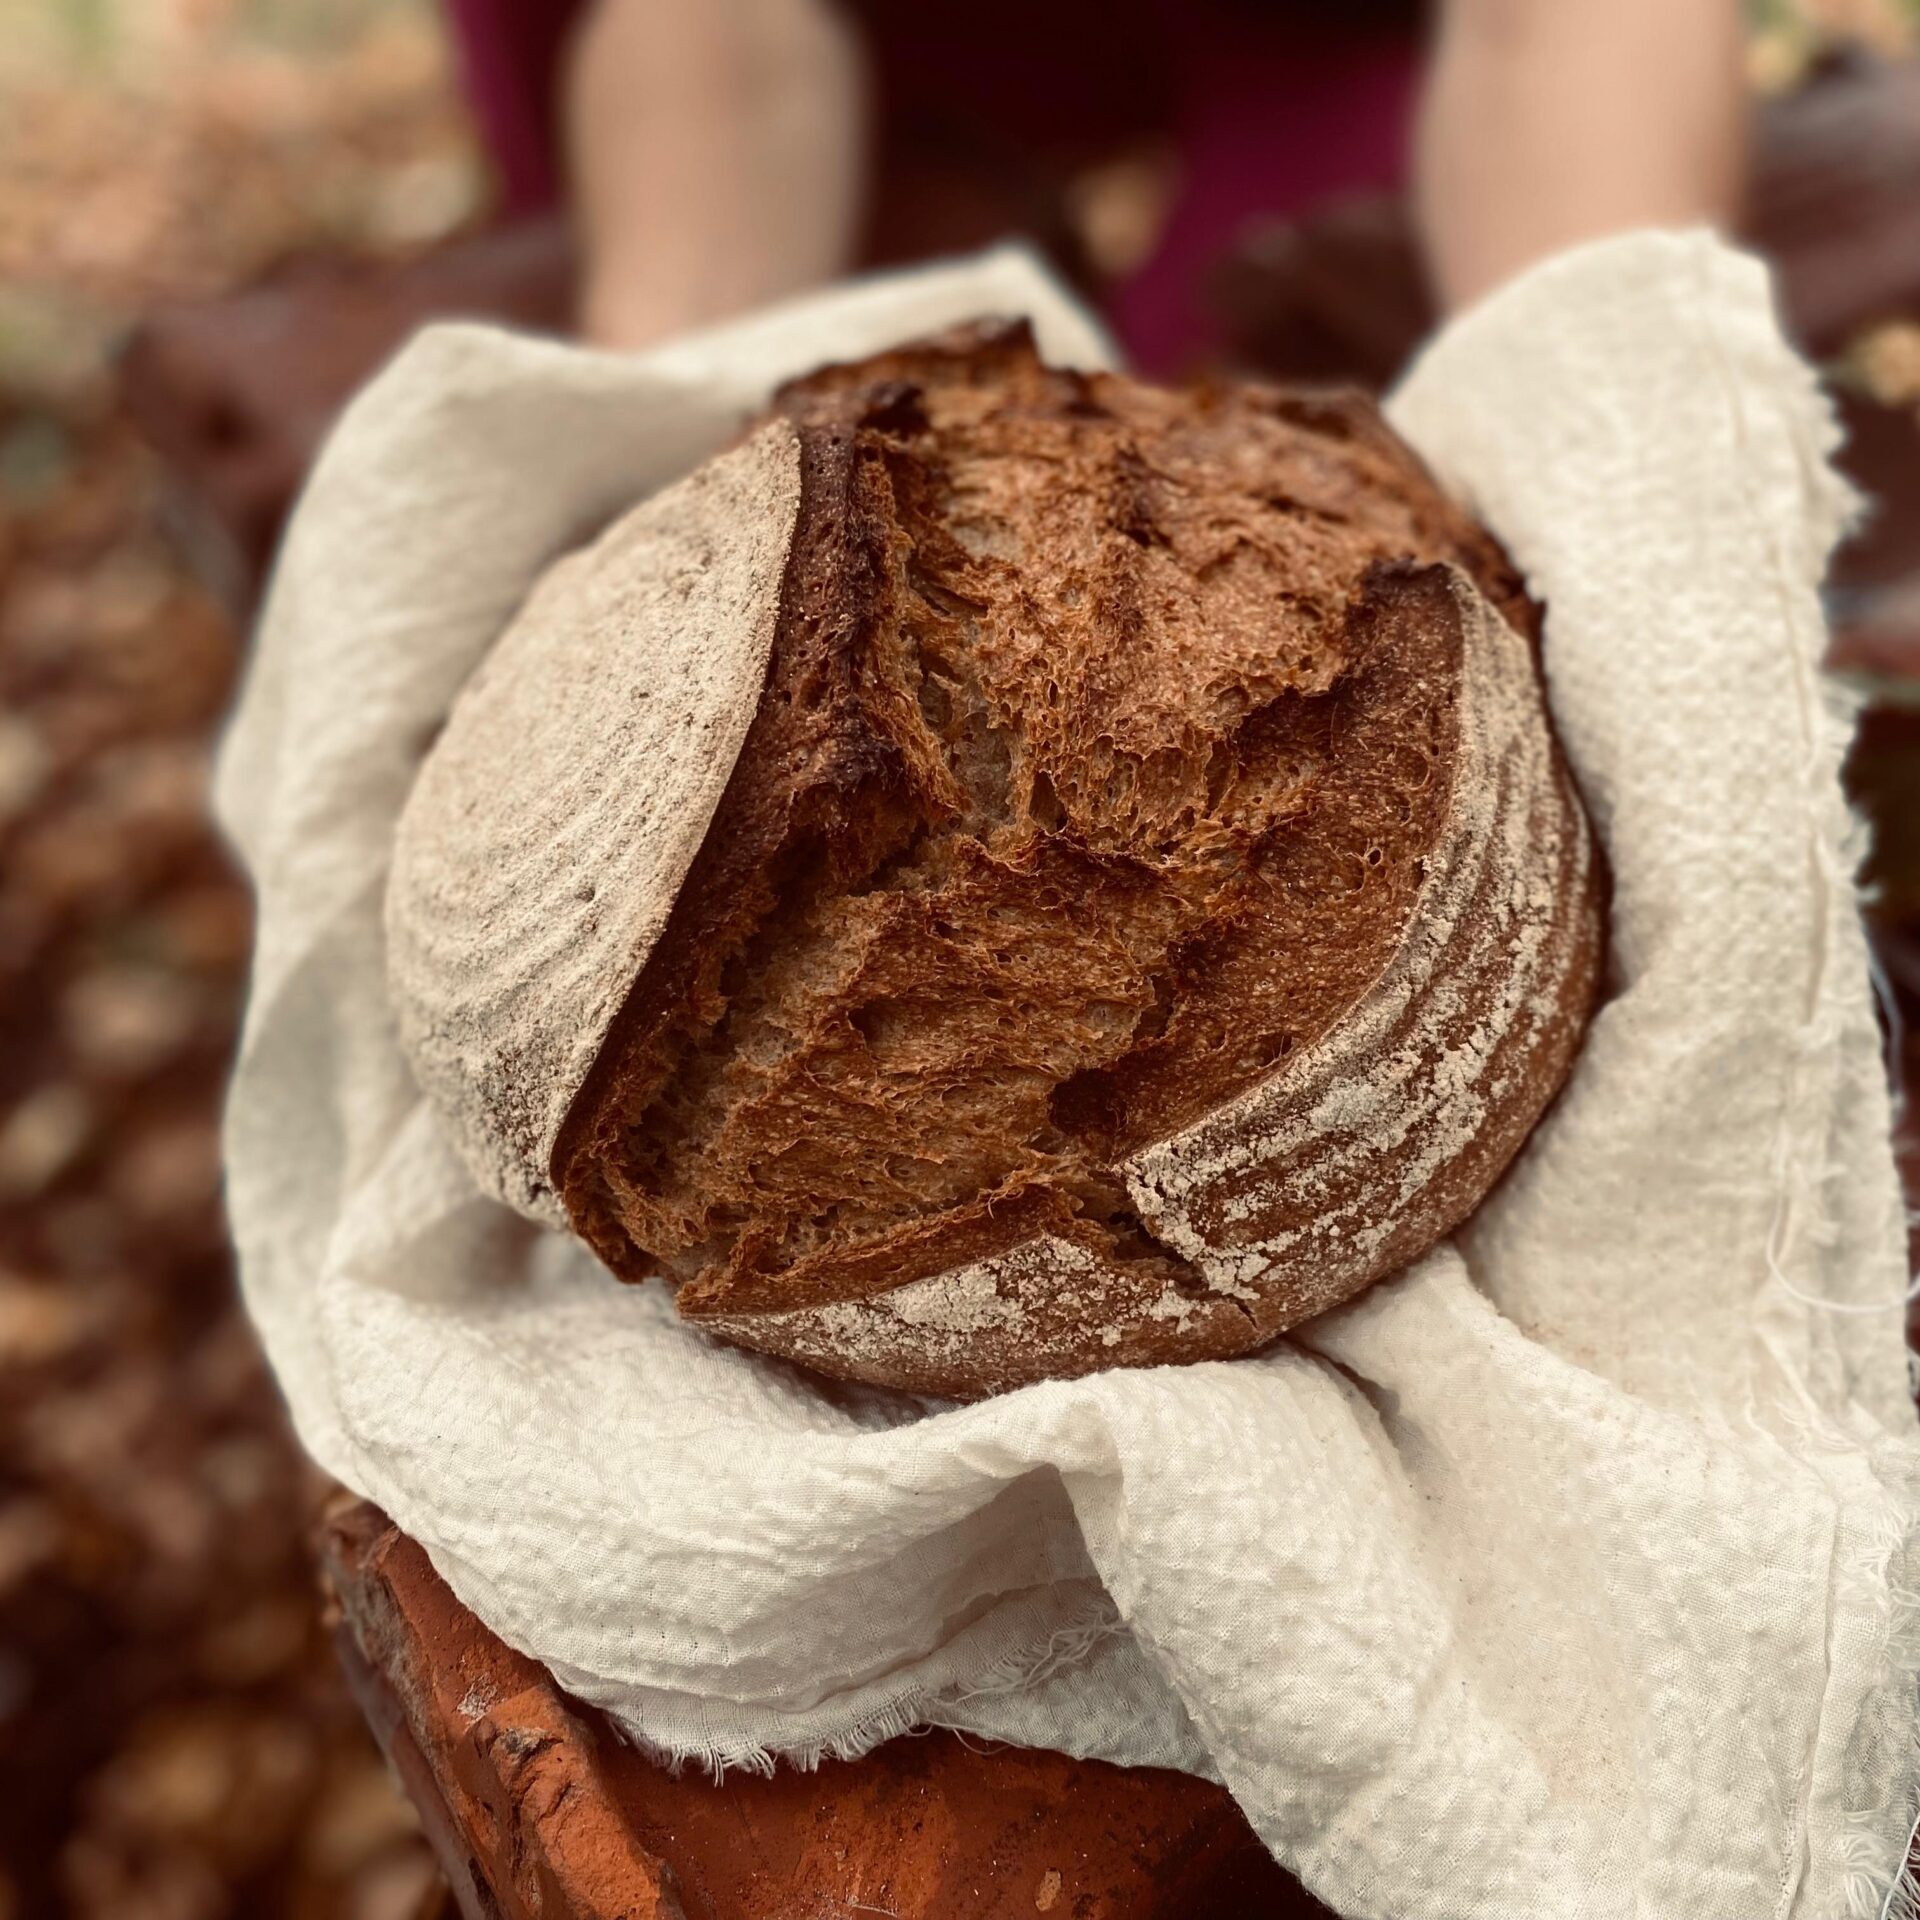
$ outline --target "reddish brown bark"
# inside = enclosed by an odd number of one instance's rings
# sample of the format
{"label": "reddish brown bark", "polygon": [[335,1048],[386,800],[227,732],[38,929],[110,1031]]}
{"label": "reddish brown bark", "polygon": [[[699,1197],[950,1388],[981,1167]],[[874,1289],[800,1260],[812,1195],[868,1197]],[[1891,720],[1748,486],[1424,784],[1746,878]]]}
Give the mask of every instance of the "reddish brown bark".
{"label": "reddish brown bark", "polygon": [[339,1608],[338,1639],[354,1690],[422,1816],[463,1911],[472,1920],[764,1920],[879,1914],[902,1920],[1003,1920],[1050,1913],[1062,1920],[1307,1919],[1325,1911],[1270,1859],[1226,1792],[1189,1776],[967,1742],[946,1732],[893,1741],[860,1761],[713,1780],[692,1768],[674,1774],[640,1756],[600,1715],[566,1698],[539,1665],[505,1646],[453,1597],[418,1545],[364,1503],[335,1514],[323,1550]]}

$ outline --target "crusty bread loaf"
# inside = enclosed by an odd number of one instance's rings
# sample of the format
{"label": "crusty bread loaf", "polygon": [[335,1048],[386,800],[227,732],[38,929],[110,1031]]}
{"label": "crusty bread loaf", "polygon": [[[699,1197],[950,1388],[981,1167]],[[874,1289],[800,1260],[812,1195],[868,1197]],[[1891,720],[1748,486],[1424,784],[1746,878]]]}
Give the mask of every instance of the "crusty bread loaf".
{"label": "crusty bread loaf", "polygon": [[963,1398],[1051,1375],[1245,1352],[1404,1264],[1470,1213],[1568,1072],[1597,983],[1601,914],[1588,830],[1547,721],[1531,641],[1534,613],[1496,546],[1444,498],[1367,402],[1246,386],[1180,394],[1042,367],[1023,328],[985,326],[801,380],[751,439],[557,569],[457,705],[403,818],[389,900],[394,999],[415,1065],[490,1188],[532,1212],[566,1219],[622,1277],[666,1276],[683,1314],[724,1337],[840,1375]]}

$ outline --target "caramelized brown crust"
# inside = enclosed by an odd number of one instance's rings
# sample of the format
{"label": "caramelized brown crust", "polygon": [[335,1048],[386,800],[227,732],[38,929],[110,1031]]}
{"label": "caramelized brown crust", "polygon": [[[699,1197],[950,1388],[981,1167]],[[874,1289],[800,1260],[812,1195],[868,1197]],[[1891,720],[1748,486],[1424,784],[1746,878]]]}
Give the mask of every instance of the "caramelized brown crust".
{"label": "caramelized brown crust", "polygon": [[[1333,1261],[1280,1294],[1210,1272],[1176,1220],[1143,1226],[1134,1162],[1325,1045],[1401,956],[1432,864],[1462,815],[1460,693],[1470,630],[1449,567],[1523,628],[1533,616],[1499,550],[1443,497],[1366,402],[1245,388],[1184,394],[1042,368],[1022,328],[955,336],[811,376],[781,397],[801,436],[800,503],[764,695],[703,848],[559,1136],[552,1171],[571,1220],[618,1274],[673,1276],[683,1309],[733,1338],[859,1377],[960,1394],[1115,1363],[1238,1351],[1374,1276],[1381,1246],[1403,1261],[1455,1223],[1497,1175],[1562,1077],[1594,986],[1597,921],[1585,836],[1563,769],[1550,784],[1568,831],[1535,836],[1553,875],[1539,1017],[1519,1020],[1484,1138],[1401,1203],[1365,1261]],[[947,1300],[875,1334],[864,1307],[964,1268],[978,1305],[982,1264],[1042,1242],[1088,1275],[1084,1303],[1052,1302],[1046,1340]],[[1530,726],[1547,728],[1527,651],[1514,642]]]}

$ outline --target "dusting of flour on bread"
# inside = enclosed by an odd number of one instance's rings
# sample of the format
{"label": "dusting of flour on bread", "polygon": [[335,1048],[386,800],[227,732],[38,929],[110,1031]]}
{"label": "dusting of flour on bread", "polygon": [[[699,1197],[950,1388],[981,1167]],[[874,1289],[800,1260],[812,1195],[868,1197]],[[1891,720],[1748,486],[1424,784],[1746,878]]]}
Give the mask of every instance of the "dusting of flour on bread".
{"label": "dusting of flour on bread", "polygon": [[565,1224],[547,1177],[555,1138],[702,842],[761,693],[798,500],[798,453],[792,426],[781,420],[635,509],[545,576],[462,692],[427,759],[398,826],[387,903],[389,986],[409,1059],[485,1191],[535,1218]]}
{"label": "dusting of flour on bread", "polygon": [[1155,1235],[1178,1248],[1211,1285],[1244,1299],[1280,1285],[1302,1300],[1342,1297],[1326,1279],[1355,1260],[1395,1263],[1406,1216],[1398,1203],[1446,1178],[1476,1146],[1526,1054],[1521,1044],[1567,1014],[1549,985],[1566,969],[1568,933],[1557,907],[1563,892],[1590,884],[1591,845],[1582,820],[1555,803],[1555,783],[1564,778],[1536,712],[1539,697],[1524,642],[1463,579],[1454,586],[1469,635],[1461,691],[1461,756],[1455,791],[1456,829],[1429,859],[1424,887],[1400,949],[1378,982],[1346,1019],[1275,1074],[1180,1133],[1133,1156],[1124,1167],[1130,1192]]}
{"label": "dusting of flour on bread", "polygon": [[1212,1313],[1240,1325],[1235,1310],[1189,1298],[1161,1280],[1137,1284],[1073,1242],[1046,1234],[988,1258],[873,1295],[780,1316],[780,1351],[814,1365],[851,1356],[874,1378],[885,1379],[906,1354],[933,1352],[950,1358],[1015,1367],[1036,1341],[1045,1347],[1083,1339],[1089,1325],[1096,1351],[1110,1364],[1147,1355],[1162,1327],[1184,1329]]}

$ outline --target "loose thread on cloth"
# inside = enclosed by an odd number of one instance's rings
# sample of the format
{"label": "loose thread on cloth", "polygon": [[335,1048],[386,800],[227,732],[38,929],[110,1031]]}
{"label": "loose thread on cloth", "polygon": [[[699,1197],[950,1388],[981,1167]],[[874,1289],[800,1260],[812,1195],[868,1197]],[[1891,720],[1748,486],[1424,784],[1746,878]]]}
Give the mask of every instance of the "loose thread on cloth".
{"label": "loose thread on cloth", "polygon": [[[1883,1861],[1887,1805],[1847,1808],[1838,1847],[1846,1866],[1843,1890],[1847,1920],[1920,1920],[1920,1875],[1915,1871],[1914,1846],[1920,1835],[1920,1779],[1916,1779],[1906,1811],[1907,1842],[1890,1878]],[[1920,1593],[1897,1568],[1912,1549],[1910,1529],[1891,1511],[1862,1548],[1857,1570],[1863,1586],[1877,1586],[1885,1593],[1879,1658],[1890,1686],[1904,1680],[1909,1701],[1920,1708]],[[1920,1774],[1920,1719],[1910,1718],[1908,1740],[1916,1774]],[[1908,1501],[1916,1492],[1909,1475]]]}
{"label": "loose thread on cloth", "polygon": [[[1903,1310],[1920,1292],[1920,1279],[1886,1301],[1843,1301],[1798,1286],[1787,1273],[1788,1246],[1798,1240],[1819,1249],[1834,1244],[1836,1230],[1824,1197],[1848,1171],[1826,1152],[1811,1166],[1795,1149],[1801,1085],[1808,1070],[1837,1056],[1844,1025],[1832,928],[1837,900],[1858,901],[1857,876],[1868,851],[1868,826],[1834,788],[1833,773],[1864,704],[1860,694],[1823,675],[1812,654],[1796,646],[1792,651],[1794,689],[1802,728],[1801,776],[1808,819],[1808,840],[1820,893],[1818,919],[1820,945],[1808,1018],[1795,1037],[1773,1157],[1775,1204],[1764,1247],[1766,1270],[1794,1301],[1819,1311],[1855,1317]],[[1809,506],[1821,511],[1824,536],[1836,540],[1862,522],[1866,506],[1859,493],[1822,464],[1807,473]],[[1897,1060],[1899,1015],[1883,972],[1868,944],[1866,954],[1872,990],[1895,1036],[1893,1058]],[[1790,588],[1782,583],[1796,571],[1785,563],[1776,537],[1766,541],[1786,623],[1797,624]],[[1838,444],[1839,430],[1824,395],[1813,400],[1821,430],[1812,454],[1822,463]],[[1899,1075],[1890,1073],[1894,1126],[1902,1120]],[[1822,813],[1838,814],[1837,836]],[[1755,526],[1767,524],[1756,510]]]}
{"label": "loose thread on cloth", "polygon": [[[1920,1273],[1899,1295],[1882,1301],[1856,1302],[1833,1299],[1801,1289],[1787,1276],[1782,1259],[1789,1236],[1791,1140],[1783,1129],[1774,1166],[1776,1193],[1774,1214],[1765,1246],[1769,1275],[1797,1302],[1821,1311],[1845,1315],[1872,1315],[1903,1310],[1920,1297]],[[1906,1032],[1898,998],[1877,954],[1869,942],[1866,951],[1869,980],[1886,1031],[1889,1063],[1897,1063],[1903,1056]],[[1890,1066],[1888,1080],[1893,1130],[1896,1141],[1904,1135],[1909,1119],[1909,1105],[1902,1076]],[[1835,1044],[1839,1031],[1830,1011],[1802,1032],[1801,1044],[1810,1050]],[[1846,1177],[1847,1168],[1828,1159],[1813,1179],[1822,1190],[1833,1180]],[[1909,1232],[1920,1226],[1920,1206],[1907,1205],[1903,1214]],[[1840,869],[1823,838],[1816,843],[1816,859]],[[1819,1245],[1820,1223],[1806,1230]]]}

